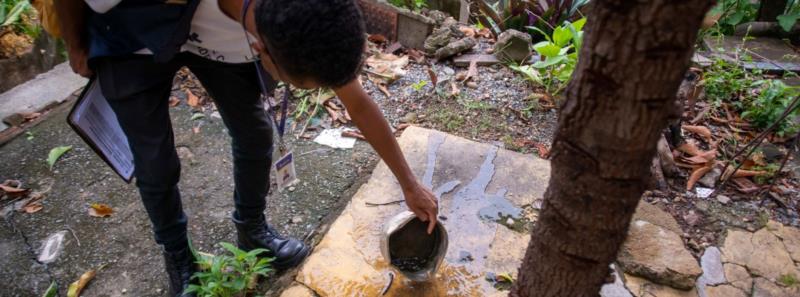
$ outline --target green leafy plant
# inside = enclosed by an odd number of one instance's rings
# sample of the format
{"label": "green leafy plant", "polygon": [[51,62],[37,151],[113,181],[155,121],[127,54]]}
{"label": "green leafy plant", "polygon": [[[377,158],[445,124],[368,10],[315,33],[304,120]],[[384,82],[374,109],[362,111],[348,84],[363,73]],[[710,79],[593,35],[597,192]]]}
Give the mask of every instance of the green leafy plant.
{"label": "green leafy plant", "polygon": [[30,3],[26,0],[0,0],[0,27],[9,26],[16,23],[20,20],[20,16],[31,8]]}
{"label": "green leafy plant", "polygon": [[418,11],[424,8],[428,5],[426,0],[389,0],[389,3],[395,6],[400,7],[406,8],[411,10]]}
{"label": "green leafy plant", "polygon": [[256,249],[246,252],[228,243],[223,242],[219,244],[231,254],[212,256],[206,255],[193,251],[198,264],[203,270],[195,273],[192,277],[199,284],[195,285],[190,285],[186,292],[194,292],[199,297],[225,297],[244,296],[248,287],[248,283],[257,276],[266,276],[272,271],[271,266],[272,258],[259,258],[258,255],[268,251],[264,249]]}
{"label": "green leafy plant", "polygon": [[800,109],[796,106],[790,106],[793,99],[800,94],[797,87],[788,86],[780,80],[772,79],[767,80],[760,80],[754,83],[757,88],[758,95],[751,99],[744,102],[744,111],[741,116],[746,119],[756,126],[763,129],[775,123],[788,108],[793,108],[789,115],[788,119],[779,123],[775,130],[775,134],[782,137],[788,134],[797,133],[799,125],[791,120],[800,114]]}
{"label": "green leafy plant", "polygon": [[539,41],[543,39],[532,28],[536,28],[540,31],[546,32],[545,35],[549,35],[559,25],[567,21],[572,21],[581,17],[579,9],[585,5],[588,4],[589,0],[545,0],[535,1],[513,0],[500,0],[491,5],[484,0],[476,0],[481,14],[479,18],[479,23],[483,26],[491,29],[497,35],[501,32],[509,29],[513,29],[525,32],[526,31]]}
{"label": "green leafy plant", "polygon": [[796,0],[788,0],[786,8],[783,14],[777,17],[777,21],[784,31],[789,32],[794,26],[800,18],[800,3]]}
{"label": "green leafy plant", "polygon": [[713,62],[711,66],[704,72],[702,85],[703,84],[705,88],[706,95],[714,105],[718,106],[724,101],[737,101],[748,96],[748,92],[753,86],[755,81],[759,79],[757,75],[746,71],[743,67],[727,61],[718,57]]}
{"label": "green leafy plant", "polygon": [[566,86],[572,75],[577,64],[579,50],[582,44],[583,34],[583,27],[586,21],[585,17],[573,23],[568,21],[554,29],[551,35],[545,35],[547,32],[539,31],[547,40],[534,44],[533,49],[544,59],[531,65],[521,65],[523,66],[511,65],[512,69],[524,75],[526,79],[544,87],[546,93],[553,95],[560,93]]}
{"label": "green leafy plant", "polygon": [[754,3],[749,0],[720,0],[714,8],[708,13],[712,15],[720,15],[716,25],[719,33],[725,34],[729,34],[733,33],[735,26],[743,23],[752,21],[756,19],[759,2]]}
{"label": "green leafy plant", "polygon": [[411,85],[412,88],[417,92],[421,91],[428,83],[428,81],[426,80],[421,80]]}

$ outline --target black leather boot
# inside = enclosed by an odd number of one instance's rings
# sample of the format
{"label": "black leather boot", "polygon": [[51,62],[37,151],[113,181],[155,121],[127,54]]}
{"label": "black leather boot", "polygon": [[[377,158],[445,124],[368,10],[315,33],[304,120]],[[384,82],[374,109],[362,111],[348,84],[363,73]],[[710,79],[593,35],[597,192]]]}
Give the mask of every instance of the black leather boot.
{"label": "black leather boot", "polygon": [[196,295],[192,293],[184,294],[184,292],[191,283],[191,277],[197,270],[194,256],[188,247],[176,252],[172,252],[164,251],[165,266],[169,277],[170,285],[170,296],[183,297],[195,297]]}
{"label": "black leather boot", "polygon": [[272,266],[279,270],[283,270],[297,266],[310,252],[310,248],[301,241],[293,238],[286,238],[280,235],[266,223],[264,216],[259,219],[245,221],[237,219],[235,213],[232,219],[236,226],[238,237],[237,241],[240,249],[247,251],[260,248],[269,250],[260,256],[273,257]]}

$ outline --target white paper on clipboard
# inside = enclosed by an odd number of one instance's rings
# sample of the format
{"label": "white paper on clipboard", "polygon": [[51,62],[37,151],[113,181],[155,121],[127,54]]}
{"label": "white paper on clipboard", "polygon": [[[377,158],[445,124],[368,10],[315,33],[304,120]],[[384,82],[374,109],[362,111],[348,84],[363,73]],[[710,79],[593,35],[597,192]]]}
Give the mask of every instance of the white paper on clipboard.
{"label": "white paper on clipboard", "polygon": [[116,116],[102,93],[97,79],[93,79],[88,84],[73,108],[68,118],[70,125],[97,154],[119,175],[127,182],[131,181],[134,170],[133,157],[126,136],[119,124]]}

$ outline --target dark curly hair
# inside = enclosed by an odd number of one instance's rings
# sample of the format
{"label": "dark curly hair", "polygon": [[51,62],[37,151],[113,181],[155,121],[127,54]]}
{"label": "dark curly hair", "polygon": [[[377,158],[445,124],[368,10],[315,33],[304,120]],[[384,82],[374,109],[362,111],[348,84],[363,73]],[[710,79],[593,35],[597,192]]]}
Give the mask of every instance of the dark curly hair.
{"label": "dark curly hair", "polygon": [[362,64],[362,55],[366,41],[365,30],[360,10],[354,0],[261,0],[256,3],[255,16],[257,30],[266,43],[269,53],[282,70],[294,77],[312,79],[324,86],[331,87],[341,86],[356,78]]}

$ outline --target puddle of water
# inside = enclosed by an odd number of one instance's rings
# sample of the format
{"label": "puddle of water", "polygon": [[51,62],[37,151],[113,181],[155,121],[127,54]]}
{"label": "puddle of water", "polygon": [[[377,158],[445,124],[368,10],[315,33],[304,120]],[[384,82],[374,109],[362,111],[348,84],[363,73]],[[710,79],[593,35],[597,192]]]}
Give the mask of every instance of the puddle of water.
{"label": "puddle of water", "polygon": [[[514,205],[505,197],[507,189],[501,189],[493,193],[485,192],[495,175],[494,161],[498,153],[498,148],[492,147],[486,152],[479,170],[468,184],[462,185],[459,180],[444,181],[437,187],[433,187],[438,151],[445,142],[445,135],[434,133],[428,138],[426,168],[422,181],[424,185],[434,188],[434,193],[441,199],[440,214],[447,219],[441,221],[448,232],[449,245],[445,260],[439,268],[431,282],[413,282],[397,271],[380,255],[378,244],[381,233],[381,224],[363,223],[362,219],[388,218],[397,213],[398,208],[363,208],[358,204],[353,204],[347,214],[337,219],[337,223],[346,224],[346,228],[332,228],[327,236],[334,239],[325,246],[320,245],[315,253],[321,258],[314,267],[334,267],[307,272],[299,279],[309,287],[330,296],[379,296],[390,280],[389,274],[393,272],[392,284],[384,296],[424,296],[428,297],[463,296],[493,296],[499,292],[486,278],[487,273],[507,273],[513,271],[493,271],[487,265],[499,228],[507,228],[501,225],[511,219],[513,224],[508,229],[519,230],[511,227],[524,222],[522,210]],[[513,248],[512,244],[503,243],[494,248]],[[405,259],[412,263],[395,263],[396,265],[417,264],[413,259]],[[491,261],[498,261],[494,255]]]}

